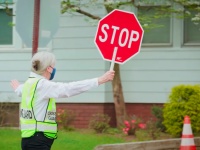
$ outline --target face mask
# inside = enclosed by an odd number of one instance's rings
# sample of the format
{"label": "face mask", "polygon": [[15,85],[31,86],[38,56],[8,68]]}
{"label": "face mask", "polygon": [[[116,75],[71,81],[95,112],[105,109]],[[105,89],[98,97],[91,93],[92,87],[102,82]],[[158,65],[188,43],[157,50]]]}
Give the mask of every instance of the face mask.
{"label": "face mask", "polygon": [[51,74],[50,79],[51,81],[54,77],[56,72],[56,69],[54,67],[53,70]]}

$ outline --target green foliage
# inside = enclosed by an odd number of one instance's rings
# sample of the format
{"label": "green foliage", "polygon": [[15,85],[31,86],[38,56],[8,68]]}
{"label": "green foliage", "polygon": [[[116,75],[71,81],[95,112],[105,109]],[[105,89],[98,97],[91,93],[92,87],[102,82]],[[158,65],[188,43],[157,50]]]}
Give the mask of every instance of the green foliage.
{"label": "green foliage", "polygon": [[74,129],[71,125],[75,119],[75,115],[73,111],[64,109],[58,109],[57,114],[57,121],[59,125],[60,128],[65,130],[70,131],[74,130]]}
{"label": "green foliage", "polygon": [[6,118],[10,116],[11,117],[15,116],[13,114],[17,112],[18,108],[18,105],[14,104],[15,103],[5,102],[1,102],[0,105],[0,127],[11,126],[15,126],[15,125],[14,121],[13,124],[11,120],[11,122],[7,122],[6,119]]}
{"label": "green foliage", "polygon": [[174,136],[180,136],[182,131],[184,116],[188,115],[190,117],[193,133],[196,133],[200,131],[200,85],[180,85],[172,88],[172,91],[170,95],[169,94],[169,98],[168,102],[164,105],[163,114],[164,119],[163,123],[169,133]]}
{"label": "green foliage", "polygon": [[158,129],[163,132],[167,129],[165,127],[162,123],[164,119],[163,118],[163,108],[158,106],[154,106],[151,108],[152,114],[156,117],[156,121],[155,124]]}
{"label": "green foliage", "polygon": [[89,125],[90,128],[95,130],[96,133],[101,133],[106,132],[107,128],[108,130],[110,126],[109,124],[110,118],[108,115],[104,114],[97,113],[99,114],[94,114],[90,120]]}
{"label": "green foliage", "polygon": [[158,129],[156,122],[155,124],[154,120],[150,119],[147,123],[146,132],[147,132],[149,137],[154,140],[158,139],[160,137],[160,133],[161,131],[159,127]]}
{"label": "green foliage", "polygon": [[105,133],[113,135],[122,133],[122,131],[117,128],[108,128],[105,132]]}
{"label": "green foliage", "polygon": [[147,141],[152,140],[149,136],[147,132],[145,131],[147,130],[137,130],[135,134],[136,136],[135,142],[136,141]]}
{"label": "green foliage", "polygon": [[75,11],[79,9],[79,8],[78,4],[79,6],[79,4],[78,0],[70,1],[72,0],[62,0],[61,3],[61,8],[62,6],[61,13],[66,13],[66,12],[70,13],[73,12],[77,12]]}
{"label": "green foliage", "polygon": [[[147,7],[139,7],[139,11],[138,12],[137,17],[140,22],[140,23],[145,31],[149,31],[153,29],[158,28],[164,27],[164,24],[161,24],[160,21],[161,19],[169,17],[169,14],[170,13],[164,13],[161,9],[163,8],[163,6],[155,7],[149,6],[145,6]],[[166,9],[165,6],[164,8]],[[168,14],[167,16],[166,14],[167,14]]]}
{"label": "green foliage", "polygon": [[155,121],[151,119],[148,121],[147,120],[146,127],[142,130],[140,129],[135,132],[136,139],[139,141],[155,140],[159,138],[160,138],[161,133],[160,129],[157,128],[156,125]]}

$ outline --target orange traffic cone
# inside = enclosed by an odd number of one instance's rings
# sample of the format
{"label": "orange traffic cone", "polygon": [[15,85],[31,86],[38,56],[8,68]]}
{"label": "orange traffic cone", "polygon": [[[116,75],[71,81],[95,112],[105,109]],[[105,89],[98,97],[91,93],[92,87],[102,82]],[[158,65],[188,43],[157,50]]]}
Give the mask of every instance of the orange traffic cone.
{"label": "orange traffic cone", "polygon": [[194,139],[191,127],[190,118],[189,116],[185,116],[184,119],[184,123],[183,127],[182,136],[180,150],[196,150],[196,147],[194,143]]}

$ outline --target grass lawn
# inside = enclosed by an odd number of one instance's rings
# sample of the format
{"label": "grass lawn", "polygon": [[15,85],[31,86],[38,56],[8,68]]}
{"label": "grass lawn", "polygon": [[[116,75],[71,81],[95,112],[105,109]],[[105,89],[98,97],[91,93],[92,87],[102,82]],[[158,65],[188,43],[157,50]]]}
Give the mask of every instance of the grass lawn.
{"label": "grass lawn", "polygon": [[[127,136],[124,134],[115,129],[110,130],[109,134],[98,134],[94,133],[94,131],[86,129],[77,129],[74,131],[68,131],[60,130],[58,133],[58,138],[55,140],[51,150],[92,150],[98,145],[107,144],[122,143],[129,142],[144,141],[153,140],[145,130],[138,130],[137,133],[137,137],[135,136]],[[21,139],[20,134],[21,134],[19,129],[0,128],[0,150],[20,150],[21,148]],[[156,139],[167,139],[172,138],[171,136],[167,134],[161,133],[161,135]]]}
{"label": "grass lawn", "polygon": [[0,129],[0,149],[3,150],[20,150],[21,139],[20,138],[20,132],[19,130],[11,129]]}
{"label": "grass lawn", "polygon": [[[75,130],[77,131],[64,132],[66,131],[59,131],[58,134],[58,139],[55,140],[51,150],[92,150],[98,145],[105,144],[118,143],[122,143],[126,141],[123,136],[117,136],[106,134],[96,134],[91,131]],[[21,139],[20,136],[20,130],[14,129],[0,129],[0,149],[3,150],[20,150]]]}

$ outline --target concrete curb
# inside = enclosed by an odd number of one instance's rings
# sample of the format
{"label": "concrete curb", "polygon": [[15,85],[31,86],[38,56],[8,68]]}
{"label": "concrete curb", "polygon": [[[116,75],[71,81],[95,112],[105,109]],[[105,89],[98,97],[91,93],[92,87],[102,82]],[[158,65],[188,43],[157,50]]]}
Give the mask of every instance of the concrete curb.
{"label": "concrete curb", "polygon": [[[180,148],[181,138],[176,138],[176,139],[158,140],[151,141],[137,142],[126,143],[116,144],[110,144],[97,146],[94,150],[179,150]],[[195,137],[194,140],[197,150],[200,150],[200,137]]]}

